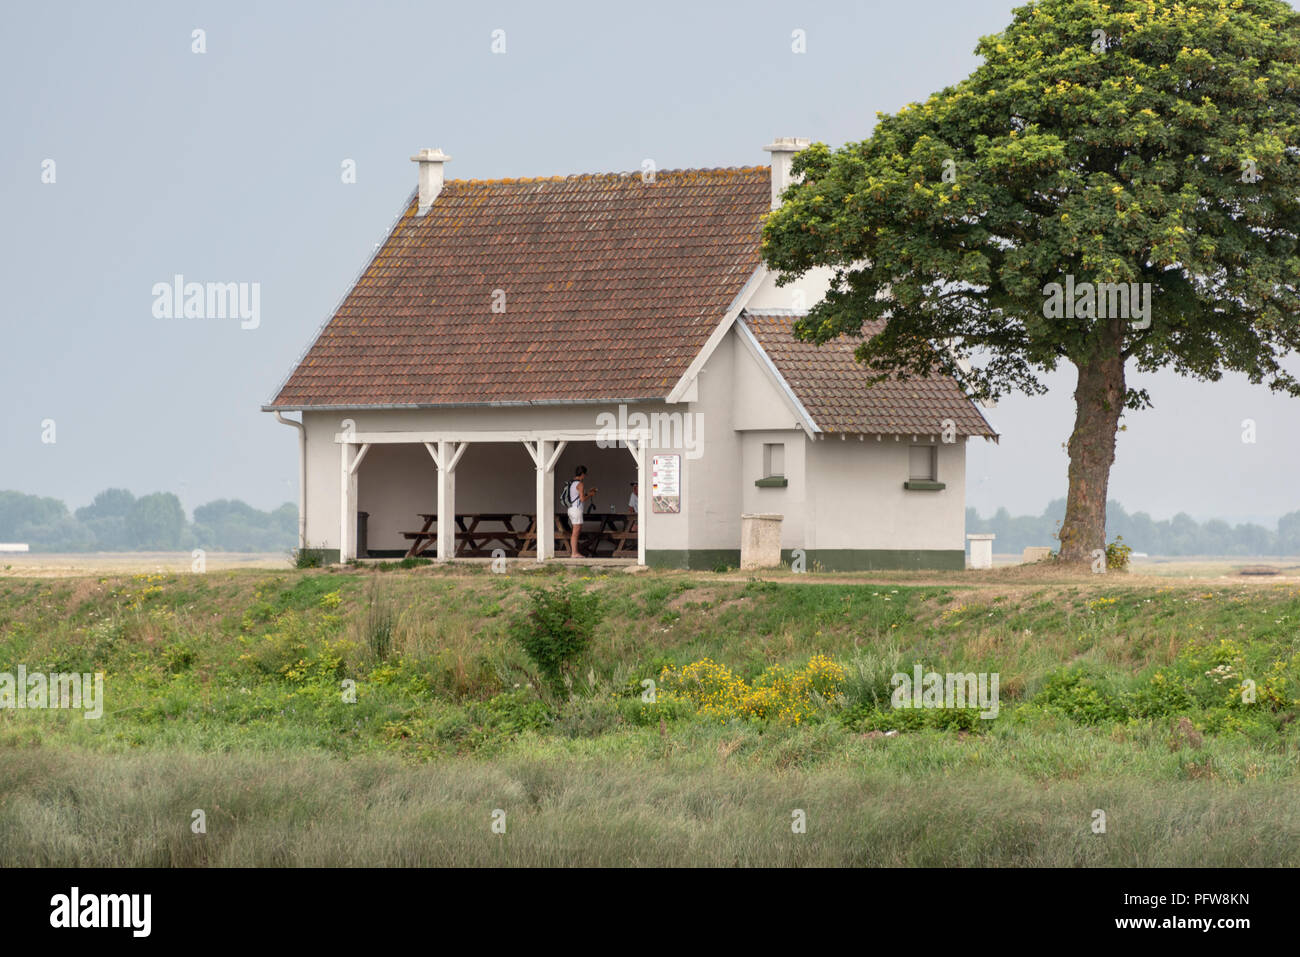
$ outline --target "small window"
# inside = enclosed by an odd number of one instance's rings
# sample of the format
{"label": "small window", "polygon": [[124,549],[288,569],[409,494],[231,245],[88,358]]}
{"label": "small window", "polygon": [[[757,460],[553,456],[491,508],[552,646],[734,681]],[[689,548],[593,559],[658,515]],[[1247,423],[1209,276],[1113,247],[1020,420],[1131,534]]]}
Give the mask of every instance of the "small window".
{"label": "small window", "polygon": [[937,447],[928,445],[924,446],[917,445],[910,448],[910,460],[909,481],[919,481],[934,482],[938,481],[937,468]]}
{"label": "small window", "polygon": [[784,443],[770,443],[763,445],[763,478],[777,478],[784,477]]}

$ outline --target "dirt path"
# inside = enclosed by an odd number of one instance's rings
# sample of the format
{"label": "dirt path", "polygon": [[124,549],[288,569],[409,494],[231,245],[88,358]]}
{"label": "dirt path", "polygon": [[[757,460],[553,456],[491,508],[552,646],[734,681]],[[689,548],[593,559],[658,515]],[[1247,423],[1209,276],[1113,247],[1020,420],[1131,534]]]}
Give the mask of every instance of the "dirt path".
{"label": "dirt path", "polygon": [[[1245,560],[1231,565],[1227,560],[1210,560],[1136,564],[1130,571],[1101,574],[1068,571],[1048,565],[1009,565],[986,570],[971,570],[948,572],[900,571],[795,574],[785,569],[766,571],[728,573],[710,577],[715,581],[746,582],[752,580],[833,584],[928,587],[959,587],[972,589],[973,593],[1018,596],[1046,587],[1072,586],[1094,590],[1121,588],[1152,589],[1175,587],[1210,587],[1239,586],[1245,588],[1300,587],[1300,567],[1280,561],[1273,562]],[[1267,564],[1279,573],[1269,575],[1239,573],[1242,567]]]}
{"label": "dirt path", "polygon": [[[1248,588],[1300,588],[1300,564],[1292,558],[1136,560],[1131,571],[1104,575],[1062,570],[1049,564],[1033,565],[1001,564],[989,570],[841,572],[796,574],[787,569],[719,572],[634,569],[644,574],[687,577],[701,583],[744,583],[754,580],[789,583],[966,588],[974,601],[986,597],[1020,597],[1045,588],[1073,587],[1088,590],[1239,587]],[[28,553],[0,555],[0,578],[67,578],[191,572],[194,559],[189,552],[119,552],[113,553],[57,554]],[[207,572],[243,569],[291,570],[288,554],[207,552],[204,557]],[[477,574],[483,562],[458,562],[448,568],[422,565],[418,574]],[[557,565],[571,565],[598,572],[633,571],[624,563],[576,562],[558,561]],[[1271,575],[1241,575],[1242,568],[1266,566],[1278,571]],[[536,572],[541,567],[529,561],[511,572]]]}
{"label": "dirt path", "polygon": [[[103,553],[21,553],[0,555],[0,577],[41,578],[56,578],[172,572],[192,572],[194,559],[190,552],[107,552]],[[276,553],[239,553],[207,551],[204,556],[205,569],[210,572],[244,568],[289,570],[289,555]]]}

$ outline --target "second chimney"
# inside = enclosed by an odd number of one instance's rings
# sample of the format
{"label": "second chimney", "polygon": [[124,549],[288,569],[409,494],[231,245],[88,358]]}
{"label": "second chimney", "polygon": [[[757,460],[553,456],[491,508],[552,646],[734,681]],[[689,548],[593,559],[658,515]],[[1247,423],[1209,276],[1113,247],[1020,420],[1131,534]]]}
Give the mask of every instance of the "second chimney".
{"label": "second chimney", "polygon": [[779,137],[763,148],[771,154],[771,207],[774,211],[781,205],[781,193],[791,184],[791,168],[794,155],[810,145],[810,139],[794,137]]}
{"label": "second chimney", "polygon": [[429,209],[444,185],[443,164],[452,159],[439,148],[432,149],[425,148],[410,159],[419,164],[418,183],[418,215],[424,215]]}

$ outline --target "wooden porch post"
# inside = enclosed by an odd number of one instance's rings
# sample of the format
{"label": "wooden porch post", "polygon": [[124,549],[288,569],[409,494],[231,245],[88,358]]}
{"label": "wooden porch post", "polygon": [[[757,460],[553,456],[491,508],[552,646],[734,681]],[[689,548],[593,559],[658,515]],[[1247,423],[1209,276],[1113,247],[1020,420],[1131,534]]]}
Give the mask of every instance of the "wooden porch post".
{"label": "wooden porch post", "polygon": [[648,493],[649,467],[648,441],[642,435],[635,438],[629,437],[627,444],[637,466],[638,486],[637,513],[637,531],[638,565],[646,565],[648,503],[652,500]]}
{"label": "wooden porch post", "polygon": [[344,562],[357,557],[356,551],[359,544],[356,540],[354,531],[357,514],[358,494],[358,471],[371,445],[367,443],[360,444],[355,458],[350,454],[355,444],[344,442],[341,446],[341,516],[340,561]]}
{"label": "wooden porch post", "polygon": [[536,527],[537,531],[536,548],[536,560],[540,563],[553,556],[554,546],[554,517],[551,505],[551,494],[554,487],[553,474],[546,469],[550,453],[551,443],[543,439],[538,439],[536,445]]}
{"label": "wooden porch post", "polygon": [[340,487],[340,541],[339,545],[340,563],[346,563],[352,556],[351,536],[349,530],[349,517],[353,512],[353,496],[354,482],[351,467],[351,443],[344,442],[340,444],[341,456]]}
{"label": "wooden porch post", "polygon": [[457,530],[454,511],[454,481],[452,472],[448,467],[452,453],[453,443],[441,439],[437,444],[438,448],[437,465],[437,557],[439,561],[446,561],[454,556]]}
{"label": "wooden porch post", "polygon": [[554,442],[539,438],[535,444],[530,440],[525,440],[524,444],[535,465],[536,493],[536,561],[541,562],[554,556],[555,513],[554,508],[555,483],[554,469],[559,457],[567,446],[567,441]]}
{"label": "wooden porch post", "polygon": [[439,561],[451,560],[456,553],[458,527],[455,520],[455,469],[470,443],[439,440],[435,449],[432,443],[425,443],[437,467],[437,556]]}

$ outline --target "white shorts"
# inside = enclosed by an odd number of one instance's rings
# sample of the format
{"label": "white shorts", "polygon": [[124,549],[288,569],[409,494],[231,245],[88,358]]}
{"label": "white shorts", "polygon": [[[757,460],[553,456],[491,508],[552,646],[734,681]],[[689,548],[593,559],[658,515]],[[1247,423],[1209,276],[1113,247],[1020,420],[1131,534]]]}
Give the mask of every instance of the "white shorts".
{"label": "white shorts", "polygon": [[568,508],[567,513],[570,523],[575,526],[583,524],[583,510],[581,506],[577,505],[573,505]]}

